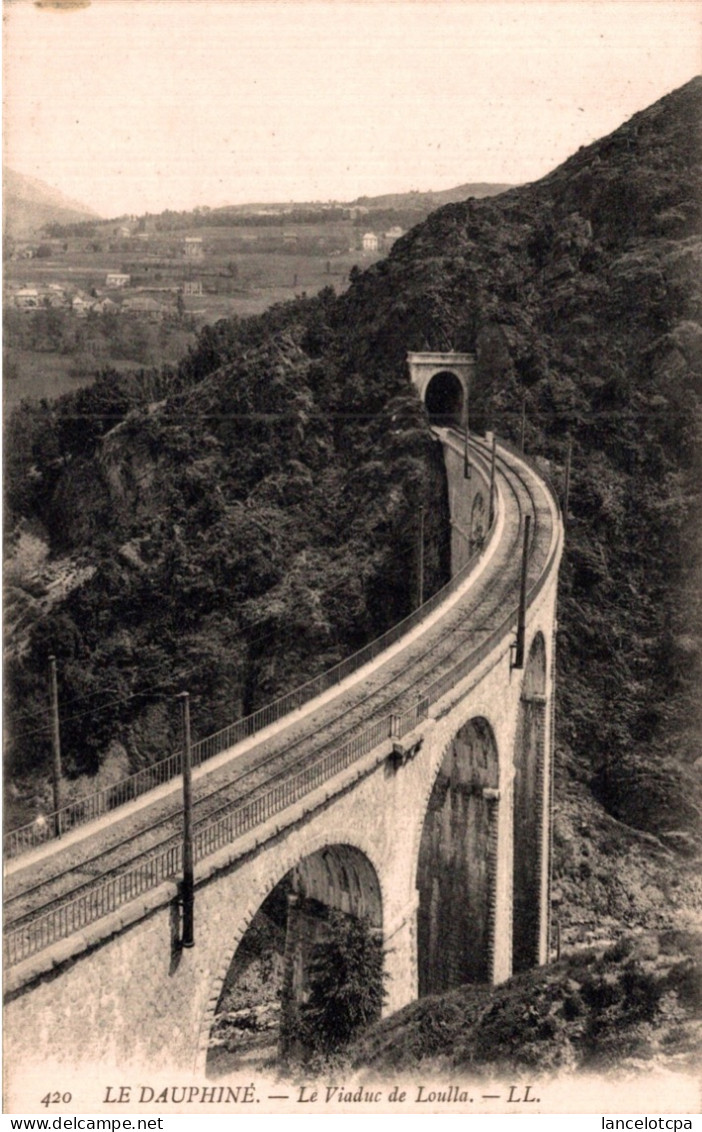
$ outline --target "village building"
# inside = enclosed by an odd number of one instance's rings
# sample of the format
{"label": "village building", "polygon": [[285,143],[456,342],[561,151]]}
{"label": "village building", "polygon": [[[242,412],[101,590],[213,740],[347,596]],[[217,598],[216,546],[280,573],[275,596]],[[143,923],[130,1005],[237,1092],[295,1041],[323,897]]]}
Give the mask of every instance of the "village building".
{"label": "village building", "polygon": [[151,321],[159,321],[164,313],[163,307],[155,300],[147,296],[135,296],[124,300],[121,308],[123,312],[133,314]]}
{"label": "village building", "polygon": [[384,234],[384,240],[386,247],[391,245],[404,234],[404,230],[400,226],[395,225],[386,232]]}
{"label": "village building", "polygon": [[58,285],[50,283],[48,291],[43,296],[43,303],[49,307],[56,309],[60,309],[68,304],[68,299],[64,289]]}
{"label": "village building", "polygon": [[373,232],[366,232],[362,238],[362,248],[364,252],[377,252],[379,248],[379,240],[377,234]]}
{"label": "village building", "polygon": [[14,298],[15,306],[20,309],[35,309],[39,307],[40,303],[38,289],[33,287],[25,287],[16,292]]}
{"label": "village building", "polygon": [[107,297],[103,297],[94,301],[90,309],[94,312],[102,314],[109,313],[118,313],[120,309],[119,305]]}
{"label": "village building", "polygon": [[114,288],[120,288],[129,286],[132,277],[128,274],[117,272],[109,272],[106,277],[106,286]]}
{"label": "village building", "polygon": [[94,299],[82,293],[78,293],[73,298],[71,302],[71,307],[74,313],[79,317],[84,317],[88,312],[92,310],[95,304]]}
{"label": "village building", "polygon": [[184,251],[186,258],[195,259],[199,259],[203,258],[204,253],[202,237],[184,237]]}

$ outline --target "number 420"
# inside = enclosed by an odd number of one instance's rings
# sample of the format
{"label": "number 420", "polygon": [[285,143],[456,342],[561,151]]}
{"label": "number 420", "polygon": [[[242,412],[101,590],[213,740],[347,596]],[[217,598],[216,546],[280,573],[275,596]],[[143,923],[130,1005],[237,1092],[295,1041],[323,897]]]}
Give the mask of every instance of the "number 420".
{"label": "number 420", "polygon": [[69,1092],[61,1093],[57,1091],[47,1093],[42,1099],[40,1103],[46,1107],[47,1107],[51,1104],[57,1104],[61,1103],[66,1104],[70,1103],[73,1095]]}

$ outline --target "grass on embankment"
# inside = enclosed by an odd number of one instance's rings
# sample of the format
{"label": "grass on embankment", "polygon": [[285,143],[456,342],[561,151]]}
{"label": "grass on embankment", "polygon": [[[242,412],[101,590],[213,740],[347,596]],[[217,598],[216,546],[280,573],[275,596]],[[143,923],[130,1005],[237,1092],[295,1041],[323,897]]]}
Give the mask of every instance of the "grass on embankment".
{"label": "grass on embankment", "polygon": [[436,1074],[452,1070],[483,1075],[521,1069],[603,1072],[614,1070],[690,1072],[698,1062],[702,1024],[701,934],[690,932],[670,931],[625,937],[607,949],[587,949],[519,975],[497,987],[464,986],[446,994],[421,999],[371,1028],[346,1051],[351,1068],[383,1071],[419,1069]]}

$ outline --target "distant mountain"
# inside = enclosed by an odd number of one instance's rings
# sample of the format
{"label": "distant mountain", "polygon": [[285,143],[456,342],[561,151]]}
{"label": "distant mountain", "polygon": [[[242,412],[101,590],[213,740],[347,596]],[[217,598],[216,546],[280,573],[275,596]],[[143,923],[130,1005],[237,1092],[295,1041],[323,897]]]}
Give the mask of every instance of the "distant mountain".
{"label": "distant mountain", "polygon": [[401,193],[392,193],[371,197],[362,196],[349,203],[351,207],[365,207],[371,209],[412,209],[429,212],[443,205],[460,202],[472,198],[483,198],[497,195],[515,186],[510,184],[478,182],[480,183],[466,183],[453,188],[439,191],[413,191]]}
{"label": "distant mountain", "polygon": [[59,191],[39,180],[16,172],[4,166],[3,171],[3,226],[5,234],[18,238],[27,237],[36,233],[45,225],[52,222],[71,223],[98,217],[97,213],[82,203],[71,200]]}

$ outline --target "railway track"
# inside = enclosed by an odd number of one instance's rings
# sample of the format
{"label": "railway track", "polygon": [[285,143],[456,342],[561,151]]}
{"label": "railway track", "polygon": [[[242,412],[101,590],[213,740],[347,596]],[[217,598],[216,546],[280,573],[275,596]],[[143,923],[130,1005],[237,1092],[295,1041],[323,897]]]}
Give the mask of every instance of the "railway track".
{"label": "railway track", "polygon": [[[202,776],[195,785],[195,840],[229,815],[252,808],[278,786],[323,762],[328,754],[389,714],[402,715],[422,698],[422,689],[441,679],[455,664],[465,662],[516,607],[524,516],[532,515],[530,574],[532,580],[545,566],[551,536],[542,523],[544,490],[535,475],[518,468],[511,459],[498,453],[497,467],[506,520],[503,536],[483,576],[442,619],[416,641],[385,662],[380,657],[372,673],[324,707],[283,734],[256,745],[244,758],[236,758]],[[138,870],[149,870],[151,862],[173,859],[175,876],[182,823],[179,792],[132,815],[116,810],[113,823],[65,853],[59,850],[37,867],[19,868],[5,884],[5,926],[7,935],[32,936],[32,928],[79,901],[90,901],[93,892]],[[488,455],[483,444],[472,445],[472,457],[486,468]],[[458,435],[454,441],[459,450],[463,442]],[[90,842],[101,842],[91,851]]]}

